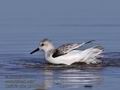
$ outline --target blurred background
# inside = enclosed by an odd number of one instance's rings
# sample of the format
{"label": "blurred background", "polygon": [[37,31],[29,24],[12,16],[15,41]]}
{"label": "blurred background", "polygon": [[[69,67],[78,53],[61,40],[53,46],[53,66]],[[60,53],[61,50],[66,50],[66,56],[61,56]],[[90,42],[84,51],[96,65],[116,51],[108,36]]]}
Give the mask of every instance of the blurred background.
{"label": "blurred background", "polygon": [[[119,90],[120,86],[120,67],[119,69],[120,63],[120,0],[0,0],[0,89],[5,90],[64,90],[72,89],[79,90]],[[43,63],[45,62],[43,52],[41,55],[37,54],[32,55],[28,54],[35,48],[38,47],[38,42],[44,38],[47,38],[53,41],[56,47],[62,44],[70,42],[82,42],[90,40],[96,40],[96,42],[102,45],[107,53],[105,53],[103,58],[106,65],[89,67],[89,65],[82,66],[78,64],[70,67],[58,65],[54,65]]]}
{"label": "blurred background", "polygon": [[119,40],[120,36],[120,4],[119,6],[120,1],[118,0],[0,0],[0,53],[26,53],[30,52],[33,48],[37,47],[40,40],[44,38],[48,38],[54,42],[56,46],[57,46],[66,42],[80,42],[87,41],[93,39],[100,43],[105,49],[107,52],[120,51],[120,44]]}

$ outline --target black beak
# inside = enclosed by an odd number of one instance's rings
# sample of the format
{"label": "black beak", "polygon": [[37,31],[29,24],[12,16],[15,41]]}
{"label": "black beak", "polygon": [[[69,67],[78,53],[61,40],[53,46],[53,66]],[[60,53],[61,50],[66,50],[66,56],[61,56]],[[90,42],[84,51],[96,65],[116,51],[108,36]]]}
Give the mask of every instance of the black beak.
{"label": "black beak", "polygon": [[40,48],[38,48],[34,50],[29,54],[32,54],[40,50],[38,49]]}

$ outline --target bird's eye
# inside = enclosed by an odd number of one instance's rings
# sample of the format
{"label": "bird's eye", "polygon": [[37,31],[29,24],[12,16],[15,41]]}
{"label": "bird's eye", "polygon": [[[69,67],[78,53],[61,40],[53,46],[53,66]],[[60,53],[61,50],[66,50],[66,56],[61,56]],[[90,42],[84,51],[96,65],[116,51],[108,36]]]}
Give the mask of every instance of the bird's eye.
{"label": "bird's eye", "polygon": [[41,45],[42,46],[44,46],[43,42]]}

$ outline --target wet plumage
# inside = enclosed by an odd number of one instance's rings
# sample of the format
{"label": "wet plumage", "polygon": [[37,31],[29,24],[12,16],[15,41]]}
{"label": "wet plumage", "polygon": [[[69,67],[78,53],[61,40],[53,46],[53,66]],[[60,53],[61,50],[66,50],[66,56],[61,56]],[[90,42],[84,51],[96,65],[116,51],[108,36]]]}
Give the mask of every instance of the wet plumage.
{"label": "wet plumage", "polygon": [[71,51],[79,48],[86,44],[90,43],[96,40],[90,40],[90,41],[83,43],[79,44],[81,43],[70,43],[64,44],[55,49],[53,56],[54,57],[60,56],[68,53]]}
{"label": "wet plumage", "polygon": [[92,63],[96,63],[101,62],[96,58],[103,52],[103,48],[100,46],[94,46],[90,48],[84,50],[80,50],[78,49],[86,44],[93,42],[95,40],[91,40],[87,42],[86,42],[79,44],[81,43],[70,43],[64,44],[60,46],[57,48],[55,48],[51,41],[47,39],[43,39],[40,43],[39,46],[40,47],[32,52],[31,53],[31,54],[35,52],[39,49],[39,50],[43,50],[45,54],[45,59],[51,63],[56,64],[62,64],[71,65],[72,63],[79,62],[84,62],[88,64]]}

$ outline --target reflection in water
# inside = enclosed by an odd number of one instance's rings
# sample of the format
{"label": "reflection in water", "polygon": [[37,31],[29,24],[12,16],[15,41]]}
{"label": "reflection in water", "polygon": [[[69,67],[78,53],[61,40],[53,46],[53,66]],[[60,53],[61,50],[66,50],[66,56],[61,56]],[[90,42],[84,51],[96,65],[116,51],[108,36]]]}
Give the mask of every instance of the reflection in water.
{"label": "reflection in water", "polygon": [[53,75],[54,75],[52,71],[48,70],[44,70],[43,74],[44,72],[44,83],[45,89],[51,88],[53,86],[53,82],[54,80]]}
{"label": "reflection in water", "polygon": [[60,70],[46,69],[43,71],[44,75],[44,85],[41,85],[40,85],[39,89],[36,90],[41,90],[41,89],[43,90],[43,86],[44,86],[44,88],[45,90],[51,88],[58,86],[59,87],[68,88],[72,88],[87,87],[91,87],[95,85],[100,84],[100,83],[102,79],[99,74],[100,73],[92,70],[88,70],[72,69],[65,69],[61,70],[60,68]]}
{"label": "reflection in water", "polygon": [[[21,90],[21,88],[25,90],[41,90],[56,89],[54,90],[61,88],[65,90],[71,88],[79,89],[82,88],[87,87],[92,87],[98,85],[99,88],[99,83],[101,86],[101,82],[104,76],[102,78],[103,68],[105,68],[100,65],[95,66],[79,65],[72,65],[68,67],[69,66],[59,65],[55,65],[47,64],[39,60],[41,59],[37,58],[33,58],[28,56],[29,57],[24,58],[22,54],[21,56],[15,55],[0,55],[0,77],[1,80],[0,83],[2,90],[6,90],[6,88],[10,90],[17,89]],[[111,64],[115,66],[117,65],[120,66],[120,56],[119,58],[120,53],[106,53],[103,60],[105,65],[111,66]]]}
{"label": "reflection in water", "polygon": [[99,82],[100,77],[98,76],[94,73],[84,71],[78,70],[73,70],[72,69],[68,70],[62,71],[60,77],[57,79],[59,80],[61,85],[64,85],[72,87],[79,87],[81,85],[88,85],[88,84],[92,85],[96,83],[98,80]]}
{"label": "reflection in water", "polygon": [[22,90],[41,90],[56,89],[61,88],[59,89],[74,88],[78,89],[81,87],[88,86],[86,87],[94,86],[100,83],[102,78],[99,72],[100,71],[101,73],[101,66],[100,69],[98,65],[98,67],[91,66],[79,65],[68,66],[62,65],[53,65],[40,62],[38,58],[32,58],[31,60],[31,57],[23,58],[18,59],[17,54],[14,58],[14,54],[11,59],[11,56],[10,54],[9,56],[10,58],[6,57],[6,59],[3,55],[4,59],[1,59],[1,65],[2,63],[0,70],[0,78],[2,79],[0,82],[0,88],[2,88],[2,90],[6,90],[7,89],[12,90],[14,89],[21,90],[22,87]]}

